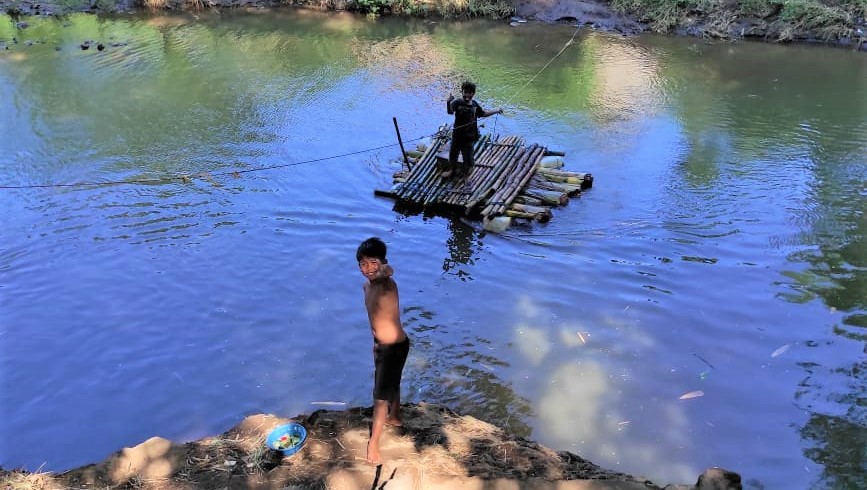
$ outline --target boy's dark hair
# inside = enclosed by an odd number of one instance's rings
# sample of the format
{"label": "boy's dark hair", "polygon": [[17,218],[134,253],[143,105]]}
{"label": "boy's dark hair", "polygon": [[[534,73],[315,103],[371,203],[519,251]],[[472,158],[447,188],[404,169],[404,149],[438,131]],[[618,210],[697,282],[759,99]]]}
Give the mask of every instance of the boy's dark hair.
{"label": "boy's dark hair", "polygon": [[461,86],[461,90],[462,92],[466,92],[475,93],[476,91],[476,84],[470,81],[464,81]]}
{"label": "boy's dark hair", "polygon": [[364,257],[378,258],[382,263],[387,263],[386,257],[387,249],[386,245],[379,237],[371,237],[362,242],[359,246],[356,253],[357,262],[361,260]]}

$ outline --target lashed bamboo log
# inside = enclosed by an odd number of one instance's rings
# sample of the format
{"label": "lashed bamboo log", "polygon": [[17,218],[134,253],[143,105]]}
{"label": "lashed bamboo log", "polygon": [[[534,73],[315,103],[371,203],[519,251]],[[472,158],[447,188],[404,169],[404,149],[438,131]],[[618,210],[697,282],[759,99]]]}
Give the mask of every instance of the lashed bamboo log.
{"label": "lashed bamboo log", "polygon": [[523,205],[519,203],[512,202],[510,206],[506,209],[514,211],[528,213],[534,216],[534,220],[542,222],[548,222],[552,217],[552,212],[548,207],[538,206]]}
{"label": "lashed bamboo log", "polygon": [[519,211],[531,213],[550,213],[550,208],[545,206],[535,206],[512,202],[509,207],[512,209]]}
{"label": "lashed bamboo log", "polygon": [[520,177],[526,169],[527,160],[531,157],[532,152],[526,150],[516,161],[516,165],[500,177],[494,187],[497,190],[488,198],[486,207],[483,210],[483,215],[492,216],[499,213],[492,213],[502,204],[506,204],[505,199],[506,194],[509,193],[510,187],[515,185],[516,176]]}
{"label": "lashed bamboo log", "polygon": [[522,218],[530,220],[535,220],[539,221],[535,214],[526,212],[519,211],[511,209],[506,209],[503,214],[510,217],[515,218]]}
{"label": "lashed bamboo log", "polygon": [[558,189],[556,190],[561,190],[571,197],[579,195],[583,191],[583,186],[579,185],[562,183],[550,182]]}
{"label": "lashed bamboo log", "polygon": [[569,199],[566,193],[535,188],[528,188],[523,191],[527,195],[541,199],[546,203],[557,206],[567,204]]}
{"label": "lashed bamboo log", "polygon": [[537,172],[547,180],[558,182],[573,184],[582,184],[584,181],[584,174],[574,173],[567,174],[561,173],[556,173],[552,172],[547,169],[541,169]]}
{"label": "lashed bamboo log", "polygon": [[591,173],[572,172],[552,169],[543,169],[544,175],[543,175],[546,179],[580,185],[582,189],[586,189],[592,187],[593,177]]}
{"label": "lashed bamboo log", "polygon": [[430,163],[431,158],[435,157],[437,147],[441,144],[443,138],[436,138],[436,136],[418,158],[416,163],[411,170],[411,175],[407,182],[411,183],[421,175],[424,171],[423,167]]}
{"label": "lashed bamboo log", "polygon": [[491,142],[478,152],[474,154],[474,163],[464,180],[459,187],[462,192],[453,192],[449,195],[445,197],[444,202],[450,204],[461,204],[467,201],[472,194],[474,187],[473,182],[479,179],[481,175],[489,171],[496,154],[500,153],[500,146],[495,142]]}
{"label": "lashed bamboo log", "polygon": [[526,185],[535,174],[540,160],[545,151],[545,147],[536,147],[528,161],[529,165],[525,176],[519,181],[517,185],[513,187],[505,197],[504,203],[500,205],[498,211],[504,210],[506,205],[510,204]]}
{"label": "lashed bamboo log", "polygon": [[439,131],[425,151],[419,163],[413,168],[412,178],[408,180],[412,187],[411,194],[406,197],[410,198],[415,198],[423,186],[423,182],[428,174],[433,170],[436,165],[437,160],[436,156],[447,139],[446,132],[449,127],[444,125],[439,128]]}
{"label": "lashed bamboo log", "polygon": [[423,155],[418,164],[415,165],[407,178],[399,193],[400,198],[405,199],[412,199],[420,185],[426,172],[429,171],[431,165],[435,162],[436,154],[443,141],[443,138],[434,138],[431,144]]}
{"label": "lashed bamboo log", "polygon": [[[453,180],[446,180],[441,178],[441,174],[435,171],[434,175],[430,176],[428,182],[431,188],[421,196],[420,200],[424,206],[436,203],[440,198],[454,188],[457,181]],[[474,160],[476,155],[480,155],[489,144],[490,135],[485,135],[474,145]]]}
{"label": "lashed bamboo log", "polygon": [[534,198],[523,194],[519,194],[515,199],[514,202],[522,204],[537,206],[542,206],[544,202],[540,199]]}
{"label": "lashed bamboo log", "polygon": [[[469,169],[467,174],[462,182],[455,182],[451,189],[452,193],[443,201],[452,204],[460,204],[466,201],[472,192],[472,184],[470,180],[473,176],[477,176],[479,172],[487,170],[487,163],[483,163],[488,160],[485,156],[494,152],[498,147],[496,140],[485,134],[485,143],[478,142],[474,148],[474,165]],[[484,166],[480,166],[481,161]]]}
{"label": "lashed bamboo log", "polygon": [[486,202],[485,211],[489,210],[493,205],[499,203],[498,199],[504,194],[504,189],[512,179],[516,178],[516,175],[521,175],[523,168],[525,171],[526,162],[531,156],[536,145],[535,144],[528,148],[524,148],[520,153],[516,154],[512,161],[506,163],[495,181],[489,187],[495,191],[489,196],[486,195]]}
{"label": "lashed bamboo log", "polygon": [[499,147],[500,151],[493,153],[490,161],[491,167],[490,171],[472,182],[474,187],[479,190],[480,195],[486,193],[485,187],[496,180],[500,173],[505,170],[507,164],[523,151],[523,139],[516,136],[507,137]]}
{"label": "lashed bamboo log", "polygon": [[468,180],[469,185],[473,192],[463,202],[466,211],[471,210],[489,192],[490,184],[507,167],[509,163],[521,149],[520,145],[521,141],[519,137],[508,137],[501,143],[496,143],[495,150],[484,158],[481,165],[485,165],[482,171],[478,172]]}
{"label": "lashed bamboo log", "polygon": [[566,170],[549,168],[540,168],[540,173],[543,173],[553,175],[571,177],[585,178],[590,173],[578,172],[574,172]]}
{"label": "lashed bamboo log", "polygon": [[546,148],[533,144],[527,151],[527,157],[521,160],[522,164],[518,171],[512,174],[506,182],[508,183],[502,191],[498,191],[490,200],[491,204],[483,211],[484,215],[489,216],[501,214],[526,185],[533,176],[538,165],[538,162]]}
{"label": "lashed bamboo log", "polygon": [[530,185],[534,187],[546,190],[564,192],[571,196],[580,194],[583,186],[549,181],[542,178],[537,175],[530,181]]}
{"label": "lashed bamboo log", "polygon": [[436,168],[437,162],[437,154],[440,150],[446,141],[445,137],[439,137],[434,140],[425,155],[425,159],[423,164],[417,166],[417,171],[413,173],[413,180],[414,186],[408,198],[417,202],[421,195],[427,190],[427,186],[431,178],[430,176],[438,173]]}

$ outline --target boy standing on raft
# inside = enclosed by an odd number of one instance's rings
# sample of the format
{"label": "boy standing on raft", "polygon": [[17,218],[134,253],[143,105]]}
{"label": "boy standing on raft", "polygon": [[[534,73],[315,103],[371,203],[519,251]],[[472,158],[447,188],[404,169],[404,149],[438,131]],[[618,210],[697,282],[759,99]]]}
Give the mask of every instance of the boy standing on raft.
{"label": "boy standing on raft", "polygon": [[380,438],[385,424],[396,426],[402,426],[400,411],[400,385],[403,368],[408,355],[410,341],[402,327],[400,319],[398,288],[392,277],[393,270],[386,260],[387,247],[381,239],[372,237],[361,243],[357,250],[356,255],[360,270],[367,280],[363,287],[365,303],[374,343],[373,350],[375,369],[373,396],[374,400],[372,425],[367,450],[367,462],[376,465],[382,464],[380,449]]}
{"label": "boy standing on raft", "polygon": [[[473,82],[465,81],[461,86],[462,97],[457,100],[451,93],[447,100],[447,112],[455,116],[452,133],[452,139],[449,154],[449,168],[442,173],[442,178],[449,178],[454,175],[458,177],[468,175],[473,164],[473,146],[480,137],[479,129],[477,123],[478,118],[487,117],[497,114],[502,114],[503,110],[499,108],[489,111],[484,110],[473,98],[476,92],[476,86]],[[458,166],[457,161],[459,152],[462,156],[462,165]]]}

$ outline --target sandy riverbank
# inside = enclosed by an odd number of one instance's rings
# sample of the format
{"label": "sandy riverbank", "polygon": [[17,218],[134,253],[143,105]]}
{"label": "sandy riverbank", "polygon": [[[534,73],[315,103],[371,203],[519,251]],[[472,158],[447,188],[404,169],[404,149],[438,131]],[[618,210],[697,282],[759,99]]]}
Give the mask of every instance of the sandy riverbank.
{"label": "sandy riverbank", "polygon": [[[180,444],[156,436],[134,447],[122,449],[101,462],[57,474],[0,470],[0,488],[26,490],[75,488],[181,490],[222,488],[237,489],[295,489],[364,490],[371,489],[470,490],[541,489],[574,490],[733,490],[741,488],[739,475],[712,469],[696,477],[696,482],[659,483],[602,468],[572,453],[555,451],[531,441],[514,437],[497,427],[469,416],[460,416],[441,405],[404,405],[405,424],[403,428],[387,427],[382,439],[383,465],[369,466],[364,459],[372,411],[369,407],[343,410],[322,410],[288,419],[264,414],[249,416],[224,434]],[[272,428],[292,420],[308,428],[308,438],[301,451],[288,458],[266,448],[263,442]]]}

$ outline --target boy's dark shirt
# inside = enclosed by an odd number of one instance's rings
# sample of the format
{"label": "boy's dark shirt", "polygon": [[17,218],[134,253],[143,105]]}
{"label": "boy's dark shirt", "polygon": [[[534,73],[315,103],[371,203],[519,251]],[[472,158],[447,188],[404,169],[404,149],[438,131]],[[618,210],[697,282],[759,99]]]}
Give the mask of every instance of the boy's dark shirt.
{"label": "boy's dark shirt", "polygon": [[484,112],[482,108],[475,100],[471,100],[470,103],[466,103],[463,98],[456,98],[451,103],[451,109],[455,116],[453,131],[453,138],[458,139],[475,141],[480,137],[477,123],[477,119],[483,116]]}

